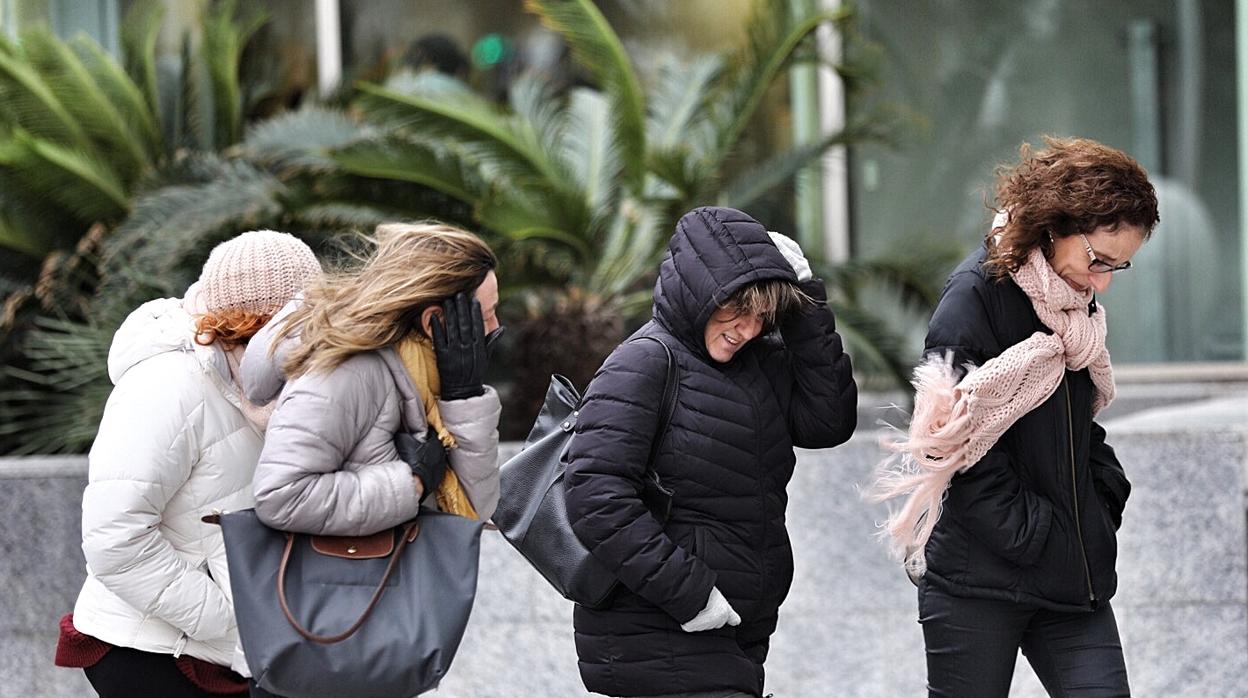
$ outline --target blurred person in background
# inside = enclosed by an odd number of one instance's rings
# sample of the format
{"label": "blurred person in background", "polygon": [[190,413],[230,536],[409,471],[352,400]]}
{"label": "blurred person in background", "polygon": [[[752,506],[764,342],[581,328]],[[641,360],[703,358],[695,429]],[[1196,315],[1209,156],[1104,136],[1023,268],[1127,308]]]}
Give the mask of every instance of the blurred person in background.
{"label": "blurred person in background", "polygon": [[270,411],[247,401],[240,386],[240,362],[249,338],[322,271],[312,251],[295,237],[269,230],[245,233],[215,247],[185,298],[152,300],[131,313],[114,336],[108,359],[109,375],[114,385],[88,458],[88,484],[83,494],[82,543],[88,573],[72,614],[63,618],[55,663],[81,669],[101,697],[247,695],[247,682],[230,668],[246,673],[238,642],[221,528],[201,521],[203,515],[252,506],[252,478]]}
{"label": "blurred person in background", "polygon": [[1111,599],[1116,591],[1116,536],[1131,487],[1096,417],[1116,393],[1106,338],[1106,311],[1095,299],[1110,286],[1114,273],[1125,271],[1158,222],[1157,198],[1144,170],[1126,154],[1090,140],[1047,138],[1044,150],[1022,146],[1019,163],[999,169],[995,194],[997,214],[983,244],[951,274],[928,327],[923,362],[915,372],[915,407],[907,439],[891,444],[901,455],[887,464],[874,490],[875,498],[907,497],[886,525],[895,549],[917,582],[919,613],[926,645],[929,690],[931,697],[1007,697],[1019,647],[1051,696],[1129,696],[1128,679]]}
{"label": "blurred person in background", "polygon": [[[621,585],[604,608],[575,607],[573,616],[581,677],[588,690],[613,696],[694,696],[712,698],[762,695],[768,645],[793,576],[792,552],[785,525],[786,489],[795,465],[794,447],[825,448],[845,442],[855,429],[857,390],[821,281],[812,278],[810,267],[796,242],[767,230],[750,216],[731,208],[699,208],[681,217],[662,263],[654,295],[653,318],[610,355],[587,388],[567,458],[566,499],[571,526],[594,557],[618,576]],[[639,337],[655,337],[669,347],[678,366],[677,403],[666,433],[655,436],[667,370],[666,353],[652,341],[633,341]],[[652,468],[671,495],[669,514],[650,510],[643,495],[653,439],[661,439]]]}

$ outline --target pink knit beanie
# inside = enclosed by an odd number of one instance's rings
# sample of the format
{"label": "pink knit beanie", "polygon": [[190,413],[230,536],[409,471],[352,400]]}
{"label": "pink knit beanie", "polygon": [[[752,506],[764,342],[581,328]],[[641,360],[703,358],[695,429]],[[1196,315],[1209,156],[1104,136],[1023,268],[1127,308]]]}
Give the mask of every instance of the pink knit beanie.
{"label": "pink knit beanie", "polygon": [[242,311],[259,315],[273,315],[322,273],[320,263],[307,245],[292,235],[269,230],[247,232],[217,245],[212,251],[200,274],[194,305],[204,312]]}

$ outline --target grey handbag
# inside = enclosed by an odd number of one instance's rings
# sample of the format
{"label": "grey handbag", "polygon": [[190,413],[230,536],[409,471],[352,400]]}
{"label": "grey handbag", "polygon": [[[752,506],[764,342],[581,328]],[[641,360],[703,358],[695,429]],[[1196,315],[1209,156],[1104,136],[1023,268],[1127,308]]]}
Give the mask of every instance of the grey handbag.
{"label": "grey handbag", "polygon": [[[564,495],[565,454],[573,436],[581,395],[566,377],[554,374],[544,403],[521,452],[500,466],[500,501],[492,519],[506,540],[522,554],[536,570],[566,598],[586,607],[597,608],[607,604],[618,582],[614,574],[594,558],[575,535],[569,522]],[[669,347],[656,337],[642,337],[633,341],[650,340],[661,345],[666,353],[667,370],[658,422],[647,463],[642,499],[661,524],[668,519],[673,493],[663,485],[654,468],[655,458],[675,408],[679,383],[677,365]]]}
{"label": "grey handbag", "polygon": [[370,536],[336,537],[285,533],[266,527],[250,509],[218,516],[223,531],[239,633],[247,663],[261,689],[284,696],[312,697],[368,696],[408,698],[436,686],[448,670],[468,622],[476,590],[481,522],[426,509],[412,522]]}

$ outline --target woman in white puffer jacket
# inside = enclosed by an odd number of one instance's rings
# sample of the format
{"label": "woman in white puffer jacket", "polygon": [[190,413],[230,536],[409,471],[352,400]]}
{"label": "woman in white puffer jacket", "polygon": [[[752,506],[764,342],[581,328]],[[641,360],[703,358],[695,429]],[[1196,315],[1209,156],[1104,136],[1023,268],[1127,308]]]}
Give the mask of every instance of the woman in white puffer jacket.
{"label": "woman in white puffer jacket", "polygon": [[88,574],[72,614],[63,619],[57,664],[82,667],[100,696],[178,696],[247,695],[247,686],[229,667],[246,672],[237,640],[221,529],[200,520],[213,511],[243,509],[252,505],[252,477],[262,444],[267,411],[246,401],[239,386],[239,362],[248,339],[322,270],[311,250],[294,236],[270,231],[247,232],[216,247],[186,299],[151,300],[132,313],[116,333],[109,355],[109,376],[115,384],[89,456],[89,481],[83,496],[82,543]]}

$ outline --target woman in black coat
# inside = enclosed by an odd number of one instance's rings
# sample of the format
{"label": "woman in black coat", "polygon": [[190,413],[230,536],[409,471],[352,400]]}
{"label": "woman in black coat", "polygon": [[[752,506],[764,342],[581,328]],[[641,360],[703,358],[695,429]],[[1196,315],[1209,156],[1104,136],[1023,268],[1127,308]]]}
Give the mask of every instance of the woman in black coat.
{"label": "woman in black coat", "polygon": [[1092,141],[1047,139],[1047,148],[1034,153],[1024,145],[1020,163],[1001,170],[995,195],[1000,211],[983,245],[951,274],[928,328],[924,363],[916,372],[916,403],[908,440],[896,446],[908,461],[881,481],[882,496],[911,495],[888,526],[918,583],[919,614],[925,638],[930,696],[1007,697],[1020,647],[1051,696],[1127,696],[1129,692],[1122,650],[1110,600],[1116,591],[1116,535],[1131,486],[1094,415],[1113,399],[1114,385],[1105,339],[1105,311],[1094,299],[1110,285],[1112,273],[1126,269],[1158,220],[1156,195],[1142,168],[1125,154]]}
{"label": "woman in black coat", "polygon": [[588,690],[615,696],[760,696],[763,689],[763,664],[793,572],[792,553],[785,526],[786,488],[795,463],[794,447],[827,448],[848,440],[856,423],[856,387],[821,282],[814,280],[795,242],[775,234],[742,212],[725,208],[699,208],[681,218],[662,264],[655,292],[654,317],[633,336],[660,339],[675,355],[679,385],[674,415],[660,442],[654,469],[672,495],[670,514],[664,520],[642,504],[643,478],[658,422],[667,364],[664,349],[651,341],[626,341],[611,354],[588,387],[568,456],[567,507],[574,531],[596,557],[617,575],[623,584],[604,609],[575,608],[574,617],[580,672]]}

